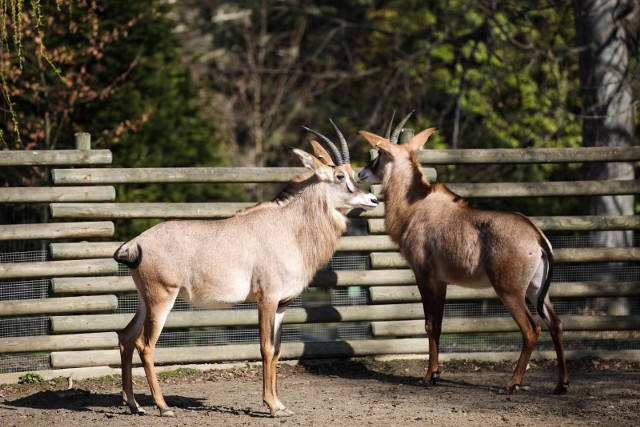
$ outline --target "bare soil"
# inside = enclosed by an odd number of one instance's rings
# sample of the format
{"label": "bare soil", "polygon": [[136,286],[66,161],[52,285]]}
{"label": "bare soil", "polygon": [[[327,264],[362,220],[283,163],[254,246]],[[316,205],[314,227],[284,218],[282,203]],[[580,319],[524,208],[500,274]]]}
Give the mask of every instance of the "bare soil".
{"label": "bare soil", "polygon": [[74,381],[70,390],[66,379],[29,384],[0,385],[0,426],[128,426],[132,425],[175,426],[194,425],[255,426],[395,426],[416,425],[459,426],[582,426],[587,425],[640,426],[640,363],[591,359],[570,362],[571,386],[567,395],[553,395],[557,372],[555,362],[533,361],[525,377],[526,387],[510,396],[502,390],[512,371],[513,363],[443,362],[441,382],[436,387],[426,387],[421,380],[426,368],[425,361],[411,360],[378,361],[368,359],[279,366],[280,399],[296,414],[289,418],[271,419],[261,401],[261,367],[249,365],[235,369],[202,371],[184,370],[168,373],[161,381],[166,400],[175,410],[177,418],[161,418],[151,399],[144,377],[134,377],[138,401],[148,411],[146,416],[132,416],[121,403],[119,376]]}

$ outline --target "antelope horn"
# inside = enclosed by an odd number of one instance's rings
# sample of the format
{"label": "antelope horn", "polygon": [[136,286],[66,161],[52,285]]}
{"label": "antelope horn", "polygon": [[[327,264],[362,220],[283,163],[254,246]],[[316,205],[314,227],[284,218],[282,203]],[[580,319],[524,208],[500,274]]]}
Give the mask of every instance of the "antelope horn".
{"label": "antelope horn", "polygon": [[390,140],[391,136],[391,130],[396,111],[394,110],[391,118],[386,129],[385,135],[385,139]]}
{"label": "antelope horn", "polygon": [[304,129],[314,134],[327,144],[327,145],[331,150],[335,158],[335,163],[339,166],[345,163],[338,149],[335,145],[331,140],[320,133],[316,131],[305,126],[303,126]]}
{"label": "antelope horn", "polygon": [[400,133],[401,132],[404,125],[408,120],[415,110],[413,110],[406,116],[405,116],[394,130],[393,133],[389,139],[392,142],[397,144]]}
{"label": "antelope horn", "polygon": [[328,119],[336,131],[338,135],[339,139],[341,143],[343,155],[343,164],[349,164],[350,162],[350,158],[349,151],[346,139],[345,138],[331,118]]}

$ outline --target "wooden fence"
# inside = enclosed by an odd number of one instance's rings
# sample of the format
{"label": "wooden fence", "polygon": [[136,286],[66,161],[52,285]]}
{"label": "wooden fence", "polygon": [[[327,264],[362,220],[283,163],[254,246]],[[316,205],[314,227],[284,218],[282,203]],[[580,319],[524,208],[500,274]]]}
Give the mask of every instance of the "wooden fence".
{"label": "wooden fence", "polygon": [[[104,240],[114,237],[114,219],[152,218],[169,219],[199,218],[222,219],[253,203],[222,202],[200,203],[117,203],[114,185],[150,183],[283,183],[301,172],[303,168],[151,168],[125,169],[102,167],[111,163],[111,152],[104,150],[90,150],[84,138],[76,151],[0,151],[0,166],[52,165],[51,186],[35,188],[0,188],[0,203],[48,203],[52,223],[0,226],[0,240],[36,239],[49,241],[49,261],[0,263],[0,286],[6,289],[19,280],[50,279],[49,298],[34,299],[4,298],[0,303],[0,320],[39,316],[47,318],[49,335],[0,337],[0,360],[16,354],[46,354],[52,369],[119,365],[116,331],[125,326],[133,314],[122,312],[122,300],[135,291],[132,281],[110,257],[120,242]],[[283,358],[305,358],[426,353],[428,344],[424,334],[423,314],[413,275],[384,230],[383,206],[359,215],[368,226],[368,236],[343,236],[337,254],[367,254],[366,269],[322,270],[313,281],[311,289],[352,290],[365,297],[364,304],[306,304],[286,310],[285,325],[321,324],[331,328],[341,325],[358,325],[367,331],[367,337],[354,339],[338,336],[328,340],[291,340],[283,345]],[[553,301],[613,298],[640,298],[639,248],[562,248],[555,250],[557,263],[579,266],[591,263],[623,263],[634,271],[630,279],[555,281],[550,289]],[[639,162],[640,147],[621,149],[586,148],[574,149],[480,150],[424,150],[418,157],[423,164],[566,163],[606,161]],[[640,193],[640,180],[622,181],[583,181],[532,183],[450,184],[451,189],[465,198],[581,196]],[[640,314],[633,310],[621,316],[591,311],[561,315],[566,331],[582,339],[587,336],[620,339],[632,347],[631,355],[640,349]],[[205,331],[257,327],[256,308],[237,310],[213,310],[171,311],[165,329],[169,331]],[[260,359],[257,340],[240,344],[193,346],[188,342],[156,350],[156,363],[193,363]],[[597,230],[639,230],[640,216],[544,216],[531,218],[545,231],[573,233]],[[519,342],[516,325],[507,315],[480,317],[461,309],[446,318],[442,331],[453,336],[497,334],[509,336]],[[448,304],[493,305],[496,297],[491,290],[471,290],[451,285],[447,297]],[[537,356],[552,357],[550,352],[542,351]],[[577,355],[589,348],[575,347]],[[23,365],[13,370],[34,370]],[[478,353],[467,353],[465,357],[479,357]]]}

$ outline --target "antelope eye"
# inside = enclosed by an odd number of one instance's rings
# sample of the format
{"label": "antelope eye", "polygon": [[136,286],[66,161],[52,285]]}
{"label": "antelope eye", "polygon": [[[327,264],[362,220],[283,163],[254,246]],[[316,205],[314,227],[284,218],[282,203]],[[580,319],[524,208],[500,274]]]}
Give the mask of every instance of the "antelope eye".
{"label": "antelope eye", "polygon": [[339,181],[344,181],[345,177],[344,173],[339,173],[337,174],[336,175],[336,179]]}

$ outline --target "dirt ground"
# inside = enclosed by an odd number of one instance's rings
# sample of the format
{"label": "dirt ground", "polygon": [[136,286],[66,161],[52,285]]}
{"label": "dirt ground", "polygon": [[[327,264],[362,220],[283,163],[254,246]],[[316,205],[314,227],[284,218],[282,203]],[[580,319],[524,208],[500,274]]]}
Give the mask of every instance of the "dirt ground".
{"label": "dirt ground", "polygon": [[442,365],[442,381],[435,387],[427,387],[420,381],[427,363],[417,360],[379,361],[368,359],[279,366],[279,398],[296,414],[289,418],[271,419],[261,401],[261,367],[248,365],[231,369],[199,371],[188,369],[167,372],[161,381],[166,400],[175,410],[177,418],[160,418],[151,400],[146,380],[135,376],[135,388],[138,401],[148,411],[146,416],[129,415],[126,407],[121,406],[119,376],[75,381],[69,390],[66,378],[32,384],[0,385],[0,426],[104,426],[152,425],[157,426],[214,425],[235,426],[402,426],[409,425],[466,426],[582,426],[587,425],[640,426],[640,364],[593,359],[570,362],[571,384],[568,395],[556,396],[552,394],[557,374],[555,362],[533,362],[525,377],[525,388],[513,395],[504,394],[502,387],[510,377],[513,363],[447,362]]}

